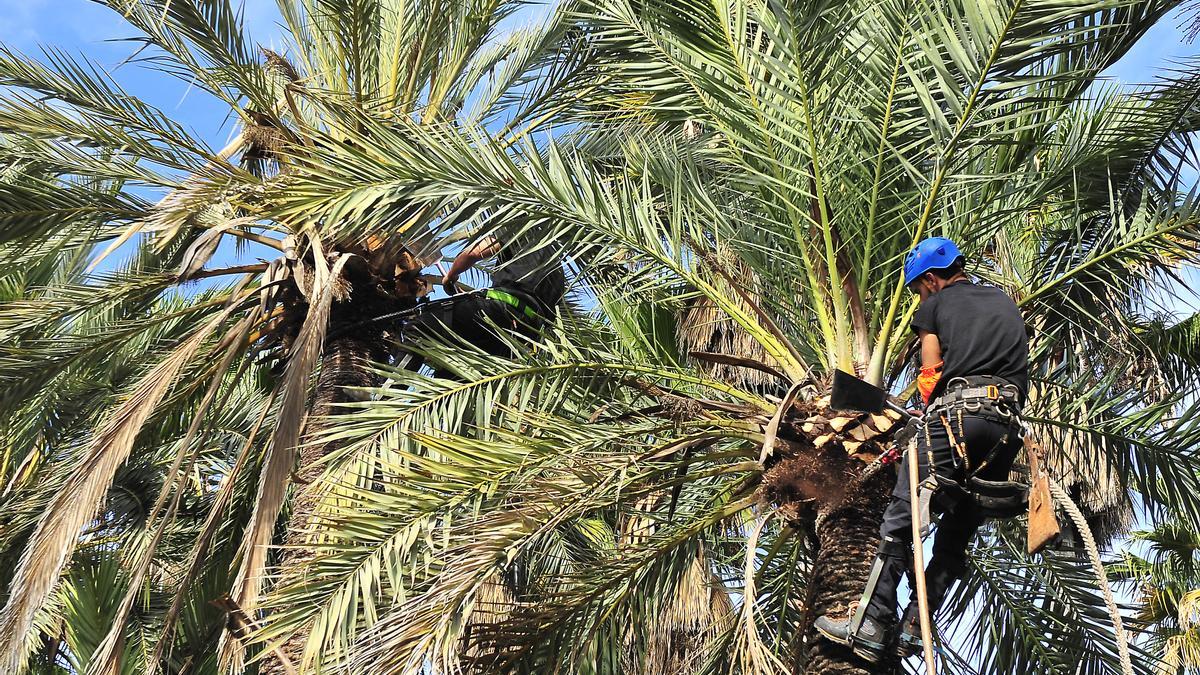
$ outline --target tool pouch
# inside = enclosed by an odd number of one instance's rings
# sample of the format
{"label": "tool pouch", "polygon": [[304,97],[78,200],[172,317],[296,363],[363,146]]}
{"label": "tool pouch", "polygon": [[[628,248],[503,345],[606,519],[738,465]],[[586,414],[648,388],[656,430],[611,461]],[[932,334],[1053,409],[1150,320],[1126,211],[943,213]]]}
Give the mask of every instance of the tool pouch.
{"label": "tool pouch", "polygon": [[1025,447],[1033,480],[1030,496],[1027,541],[1027,551],[1031,556],[1059,538],[1061,529],[1057,519],[1050,490],[1047,472],[1043,465],[1041,448],[1030,438],[1026,436]]}
{"label": "tool pouch", "polygon": [[940,493],[939,504],[945,510],[961,500],[972,500],[983,517],[998,519],[1004,519],[1016,517],[1025,513],[1028,507],[1029,486],[1016,481],[990,481],[975,477],[969,477],[963,484],[951,478],[940,475],[936,477]]}

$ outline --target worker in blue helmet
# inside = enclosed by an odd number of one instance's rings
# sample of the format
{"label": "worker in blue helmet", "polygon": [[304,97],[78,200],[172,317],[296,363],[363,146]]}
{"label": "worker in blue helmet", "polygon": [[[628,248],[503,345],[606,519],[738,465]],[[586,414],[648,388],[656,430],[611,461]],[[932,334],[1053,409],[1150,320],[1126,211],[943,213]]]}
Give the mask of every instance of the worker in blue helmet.
{"label": "worker in blue helmet", "polygon": [[904,265],[905,284],[909,287],[923,275],[934,270],[951,270],[962,272],[964,256],[952,240],[941,237],[931,237],[922,241],[906,255]]}
{"label": "worker in blue helmet", "polygon": [[[925,580],[931,614],[941,606],[951,585],[966,571],[968,544],[986,517],[1005,515],[997,510],[1014,506],[981,498],[975,488],[986,481],[995,486],[1006,480],[1021,445],[1020,411],[1028,389],[1028,346],[1025,325],[1017,306],[1000,288],[974,283],[966,274],[964,256],[952,240],[936,237],[923,240],[904,257],[904,282],[921,302],[912,320],[920,348],[918,390],[925,409],[916,435],[921,484],[932,486],[931,507],[941,515]],[[881,543],[861,600],[844,612],[819,616],[814,627],[826,638],[850,646],[857,655],[873,663],[880,661],[892,644],[897,605],[897,588],[912,556],[912,522],[908,471],[901,471],[881,528]],[[915,653],[921,644],[915,593],[901,619],[897,649],[903,657]],[[932,458],[934,480],[928,480]]]}

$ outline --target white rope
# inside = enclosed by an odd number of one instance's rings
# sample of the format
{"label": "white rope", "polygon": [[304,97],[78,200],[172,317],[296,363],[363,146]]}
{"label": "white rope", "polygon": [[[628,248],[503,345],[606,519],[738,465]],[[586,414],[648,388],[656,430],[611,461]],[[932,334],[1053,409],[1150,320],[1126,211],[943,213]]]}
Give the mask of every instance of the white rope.
{"label": "white rope", "polygon": [[1108,583],[1097,544],[1083,514],[1060,485],[1052,479],[1048,478],[1049,488],[1053,498],[1065,509],[1081,536],[1104,599],[1115,630],[1115,635],[1123,675],[1133,675],[1128,643],[1120,613]]}

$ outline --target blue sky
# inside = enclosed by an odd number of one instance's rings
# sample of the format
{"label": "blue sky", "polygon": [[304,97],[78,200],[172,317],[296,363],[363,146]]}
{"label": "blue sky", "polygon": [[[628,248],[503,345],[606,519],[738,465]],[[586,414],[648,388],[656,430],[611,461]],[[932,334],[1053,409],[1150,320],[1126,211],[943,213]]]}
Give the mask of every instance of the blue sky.
{"label": "blue sky", "polygon": [[[138,46],[121,40],[135,34],[117,13],[90,0],[0,0],[0,44],[36,57],[42,45],[57,47],[76,55],[82,54],[106,69],[117,68]],[[212,146],[220,148],[231,137],[232,123],[226,118],[227,110],[220,102],[176,79],[134,64],[126,64],[113,73],[117,80],[129,92],[157,106],[183,124],[193,129]],[[275,0],[246,0],[243,8],[246,28],[257,42],[267,47],[280,46],[281,34]]]}
{"label": "blue sky", "polygon": [[[138,46],[125,40],[135,33],[115,12],[90,0],[0,0],[0,44],[35,57],[44,45],[87,57],[100,67],[113,72],[114,77],[128,92],[153,104],[204,139],[216,150],[230,141],[235,129],[224,104],[186,83],[134,63],[121,64]],[[1186,20],[1179,12],[1159,22],[1128,55],[1105,74],[1114,80],[1129,85],[1152,81],[1156,73],[1190,57],[1200,57],[1200,44],[1187,44],[1181,24]],[[245,0],[242,5],[245,27],[256,43],[281,51],[285,51],[276,0]],[[1190,313],[1197,304],[1194,297],[1166,302],[1179,314]],[[540,13],[535,7],[524,12],[511,23],[532,19]],[[231,262],[233,255],[223,247],[212,262]],[[255,247],[251,257],[270,256],[271,252],[263,247]],[[1177,288],[1187,297],[1192,294]]]}
{"label": "blue sky", "polygon": [[[41,45],[50,45],[89,57],[105,68],[114,68],[133,51],[135,45],[119,41],[134,34],[116,13],[89,0],[0,0],[0,42],[19,51],[35,54]],[[174,79],[134,65],[124,65],[115,76],[129,92],[147,100],[193,129],[215,147],[223,146],[230,136],[231,126],[224,109],[218,102]],[[1177,13],[1158,24],[1130,54],[1108,72],[1111,77],[1129,85],[1153,79],[1156,70],[1167,67],[1179,59],[1200,55],[1200,44],[1186,44],[1180,24],[1183,20]],[[281,31],[275,0],[245,0],[243,7],[246,28],[257,42],[268,47],[281,47]]]}

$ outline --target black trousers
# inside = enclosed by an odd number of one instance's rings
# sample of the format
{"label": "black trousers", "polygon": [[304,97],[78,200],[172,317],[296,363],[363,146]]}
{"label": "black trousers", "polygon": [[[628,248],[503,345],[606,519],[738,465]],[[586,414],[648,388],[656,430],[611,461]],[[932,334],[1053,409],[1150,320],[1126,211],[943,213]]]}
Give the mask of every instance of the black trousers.
{"label": "black trousers", "polygon": [[[934,536],[933,552],[926,569],[926,586],[931,613],[940,608],[950,587],[965,573],[967,566],[967,550],[976,531],[984,521],[971,499],[952,501],[942,492],[934,496],[931,508],[941,514]],[[867,607],[866,615],[875,621],[886,625],[896,620],[897,590],[902,574],[911,568],[912,525],[907,455],[900,466],[899,477],[881,527],[882,542],[879,553],[884,565],[877,585]],[[1007,480],[1009,472],[1022,444],[1015,427],[989,419],[964,414],[961,419],[955,414],[947,418],[956,441],[965,444],[971,470],[975,470],[990,455],[990,461],[976,476],[989,480]],[[966,467],[951,444],[944,422],[935,412],[925,422],[926,428],[917,433],[920,477],[922,481],[929,475],[929,459],[932,454],[934,472],[960,481],[966,477]],[[915,615],[917,601],[914,593],[907,614]]]}

